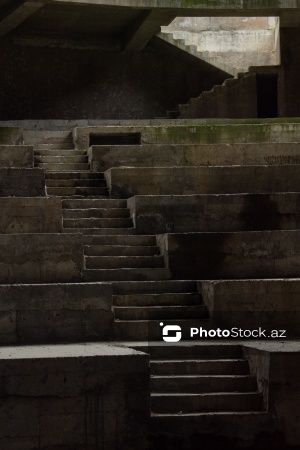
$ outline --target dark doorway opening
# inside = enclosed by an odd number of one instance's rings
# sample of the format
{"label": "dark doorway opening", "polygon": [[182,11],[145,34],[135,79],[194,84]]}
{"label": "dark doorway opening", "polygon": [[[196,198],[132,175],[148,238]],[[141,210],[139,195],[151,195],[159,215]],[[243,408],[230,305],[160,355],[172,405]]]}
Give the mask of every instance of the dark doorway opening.
{"label": "dark doorway opening", "polygon": [[141,133],[118,133],[116,134],[90,134],[89,139],[89,146],[96,145],[141,145]]}
{"label": "dark doorway opening", "polygon": [[257,118],[273,118],[278,117],[278,78],[277,74],[257,74]]}

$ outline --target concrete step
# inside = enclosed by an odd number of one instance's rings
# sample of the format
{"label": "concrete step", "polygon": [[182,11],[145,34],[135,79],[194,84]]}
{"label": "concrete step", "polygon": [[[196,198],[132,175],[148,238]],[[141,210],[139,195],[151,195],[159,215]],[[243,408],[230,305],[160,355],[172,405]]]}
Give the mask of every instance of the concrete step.
{"label": "concrete step", "polygon": [[[114,334],[116,339],[124,340],[143,341],[149,341],[149,340],[162,342],[162,325],[174,325],[174,319],[144,320],[140,320],[115,320],[114,325]],[[191,327],[202,327],[209,329],[212,323],[210,320],[201,318],[202,319],[184,319],[176,319],[176,325],[180,326],[182,331],[182,339],[190,339],[189,332]],[[153,364],[153,375],[158,374],[169,374],[186,373],[181,371],[177,372],[164,372],[160,373],[155,371],[155,361]],[[152,370],[152,362],[151,364],[151,372]]]}
{"label": "concrete step", "polygon": [[155,413],[185,413],[223,411],[258,411],[262,409],[262,396],[257,392],[241,393],[220,393],[178,394],[151,394],[151,411]]}
{"label": "concrete step", "polygon": [[108,245],[96,245],[92,246],[84,246],[84,254],[87,256],[160,256],[160,250],[158,246],[130,246]]}
{"label": "concrete step", "polygon": [[52,187],[85,187],[83,188],[92,187],[107,187],[106,182],[104,179],[65,179],[67,180],[59,179],[46,179],[46,184],[47,188]]}
{"label": "concrete step", "polygon": [[197,306],[201,304],[201,296],[196,293],[170,293],[168,294],[145,294],[113,295],[113,301],[114,305],[119,306],[131,306],[136,305],[145,307],[148,306],[161,306]]}
{"label": "concrete step", "polygon": [[129,281],[133,280],[136,281],[159,280],[163,280],[170,279],[172,275],[168,269],[164,268],[120,268],[118,269],[87,269],[83,271],[84,281],[88,282],[91,281]]}
{"label": "concrete step", "polygon": [[79,171],[87,171],[91,168],[90,167],[88,163],[68,163],[70,164],[64,163],[37,163],[35,167],[42,168],[47,171],[61,172],[66,171],[66,172]]}
{"label": "concrete step", "polygon": [[85,209],[87,210],[92,209],[92,210],[101,208],[104,209],[117,209],[121,208],[123,209],[127,208],[127,200],[103,199],[69,199],[62,201],[62,207],[65,213],[67,209],[77,209],[81,210]]}
{"label": "concrete step", "polygon": [[47,187],[47,195],[64,196],[80,195],[81,196],[95,195],[99,195],[103,196],[108,195],[108,189],[105,187]]}
{"label": "concrete step", "polygon": [[[65,233],[80,233],[84,235],[87,235],[92,238],[97,237],[103,236],[120,235],[124,236],[135,235],[135,228],[63,228],[62,232]],[[88,242],[93,240],[92,239],[88,239]]]}
{"label": "concrete step", "polygon": [[154,375],[197,375],[249,375],[249,369],[248,362],[243,359],[194,359],[158,360],[151,360],[151,374]]}
{"label": "concrete step", "polygon": [[193,292],[197,293],[197,282],[193,281],[169,280],[165,280],[163,281],[138,281],[122,282],[114,283],[113,287],[114,287],[113,291],[114,295],[120,296],[121,295],[138,295],[147,294],[151,295],[155,294],[171,294],[169,295],[178,294],[184,294]]}
{"label": "concrete step", "polygon": [[35,146],[34,155],[37,156],[44,156],[42,157],[49,156],[69,157],[72,156],[84,156],[86,155],[86,151],[82,150],[72,149],[59,149],[45,148],[47,149],[42,148],[38,149]]}
{"label": "concrete step", "polygon": [[103,172],[92,172],[88,171],[84,172],[72,171],[68,172],[64,171],[62,172],[52,171],[54,172],[49,172],[45,173],[45,177],[46,179],[61,180],[73,179],[77,180],[81,179],[82,180],[100,180],[104,179],[104,175]]}
{"label": "concrete step", "polygon": [[94,218],[128,218],[130,217],[129,213],[129,209],[125,208],[98,208],[82,209],[76,208],[78,209],[63,209],[63,218],[66,219]]}
{"label": "concrete step", "polygon": [[206,306],[202,305],[196,306],[163,306],[142,306],[114,307],[115,317],[116,320],[169,320],[184,319],[207,318],[208,315]]}
{"label": "concrete step", "polygon": [[257,388],[256,378],[249,375],[201,375],[192,375],[178,376],[169,375],[165,376],[151,376],[151,391],[156,393],[160,392],[162,393],[175,392],[186,393],[215,392],[255,392]]}
{"label": "concrete step", "polygon": [[36,163],[44,163],[51,164],[49,163],[60,164],[64,163],[68,164],[83,163],[88,163],[88,157],[85,153],[84,155],[63,156],[49,156],[35,155],[34,158]]}
{"label": "concrete step", "polygon": [[79,219],[63,219],[63,226],[67,228],[126,228],[126,227],[130,228],[133,226],[131,218],[83,218]]}
{"label": "concrete step", "polygon": [[164,267],[164,260],[163,256],[85,256],[85,264],[87,269],[104,269],[133,268],[153,268]]}
{"label": "concrete step", "polygon": [[136,346],[135,345],[136,350],[145,351],[151,355],[151,359],[156,361],[161,360],[165,361],[168,360],[196,360],[239,359],[243,358],[242,346],[236,344],[220,342],[216,343],[206,342],[202,341],[198,342],[191,341],[189,342],[169,343],[161,342],[144,346],[142,343]]}
{"label": "concrete step", "polygon": [[137,235],[125,236],[120,233],[118,234],[116,231],[115,235],[111,234],[104,237],[85,236],[83,240],[85,245],[93,245],[100,246],[104,245],[115,246],[156,246],[157,244],[155,235]]}

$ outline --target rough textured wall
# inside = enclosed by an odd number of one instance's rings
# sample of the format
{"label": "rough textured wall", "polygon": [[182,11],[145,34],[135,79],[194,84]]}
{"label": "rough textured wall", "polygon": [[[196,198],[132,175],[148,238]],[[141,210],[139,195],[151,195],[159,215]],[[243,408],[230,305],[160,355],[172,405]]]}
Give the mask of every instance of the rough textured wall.
{"label": "rough textured wall", "polygon": [[10,46],[8,44],[0,46],[0,63],[2,69],[0,73],[0,120],[23,119],[72,119],[76,118],[105,119],[141,119],[167,115],[166,111],[194,96],[198,96],[203,89],[211,88],[216,82],[212,75],[203,73],[197,65],[190,65],[171,57],[151,51],[128,53],[112,53],[93,50],[81,50],[50,48],[42,48]]}
{"label": "rough textured wall", "polygon": [[281,42],[282,64],[279,74],[279,103],[280,107],[279,114],[282,117],[300,117],[300,55],[299,51],[300,41],[300,28],[282,28],[280,38]]}

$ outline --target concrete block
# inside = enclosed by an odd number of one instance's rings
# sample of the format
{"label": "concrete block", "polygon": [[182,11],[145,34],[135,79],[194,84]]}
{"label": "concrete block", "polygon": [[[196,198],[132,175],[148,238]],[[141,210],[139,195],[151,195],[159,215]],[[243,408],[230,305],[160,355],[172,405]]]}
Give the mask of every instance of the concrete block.
{"label": "concrete block", "polygon": [[1,426],[0,437],[0,449],[33,449],[36,442],[39,449],[55,449],[104,448],[108,450],[119,448],[130,450],[146,447],[146,425],[150,409],[149,398],[149,355],[128,348],[106,344],[75,344],[71,345],[6,347],[0,349],[0,377],[6,391],[1,392],[0,409]]}
{"label": "concrete block", "polygon": [[112,284],[100,283],[89,283],[87,284],[54,284],[32,285],[0,285],[0,344],[50,343],[60,341],[68,342],[92,340],[102,340],[110,336],[113,319],[112,304]]}
{"label": "concrete block", "polygon": [[9,145],[22,145],[23,143],[23,129],[20,127],[4,126],[0,126],[0,144]]}
{"label": "concrete block", "polygon": [[0,284],[63,282],[80,281],[83,268],[83,250],[82,235],[77,234],[3,234],[0,237]]}
{"label": "concrete block", "polygon": [[45,196],[45,178],[43,169],[35,168],[28,169],[10,168],[0,168],[0,197],[8,197],[12,196],[17,197],[30,197]]}
{"label": "concrete block", "polygon": [[165,144],[133,146],[128,145],[120,146],[101,146],[93,145],[88,151],[90,164],[94,172],[99,172],[107,170],[114,167],[158,167],[191,166],[219,166],[242,165],[273,165],[300,164],[300,144],[296,143],[288,143],[236,144],[209,144],[171,145]]}
{"label": "concrete block", "polygon": [[62,231],[62,211],[61,200],[58,198],[33,198],[35,197],[25,198],[6,197],[4,198],[0,198],[0,208],[2,213],[0,219],[0,234],[25,233],[58,233]]}
{"label": "concrete block", "polygon": [[246,231],[273,230],[292,230],[300,228],[300,195],[296,193],[287,193],[275,194],[241,194],[219,195],[149,195],[145,196],[137,195],[127,200],[127,204],[138,234],[156,234],[168,232],[176,233],[183,232],[197,232]]}
{"label": "concrete block", "polygon": [[18,145],[0,145],[0,167],[5,167],[28,168],[33,168],[34,164],[34,159],[33,148],[32,146]]}
{"label": "concrete block", "polygon": [[226,194],[249,193],[298,192],[300,188],[299,169],[300,166],[294,165],[288,165],[286,166],[242,166],[220,167],[184,167],[140,168],[112,168],[105,172],[105,175],[109,189],[111,198],[128,198],[135,195],[179,195],[202,194]]}
{"label": "concrete block", "polygon": [[270,413],[276,418],[277,428],[285,437],[287,445],[294,446],[298,446],[300,439],[299,426],[300,404],[299,397],[300,383],[299,378],[300,356],[300,347],[298,341],[274,342],[265,342],[245,343],[243,347],[245,356],[249,362],[251,373],[257,377],[260,386],[265,398],[265,402],[268,406]]}
{"label": "concrete block", "polygon": [[165,258],[165,263],[176,279],[199,279],[203,280],[216,279],[272,278],[281,277],[298,277],[300,268],[300,233],[298,229],[294,231],[270,231],[248,232],[218,233],[190,233],[158,235],[158,243]]}
{"label": "concrete block", "polygon": [[218,326],[228,328],[235,327],[252,330],[257,329],[260,327],[267,330],[267,335],[273,330],[286,330],[285,338],[299,337],[299,329],[300,309],[299,300],[300,282],[296,279],[259,279],[257,280],[238,280],[202,281],[200,288],[204,302],[208,308],[210,317],[215,320]]}

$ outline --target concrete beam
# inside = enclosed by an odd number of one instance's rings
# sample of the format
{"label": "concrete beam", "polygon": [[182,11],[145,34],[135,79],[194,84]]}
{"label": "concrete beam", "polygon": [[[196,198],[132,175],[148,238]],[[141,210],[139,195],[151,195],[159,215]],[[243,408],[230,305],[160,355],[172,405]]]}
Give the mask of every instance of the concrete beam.
{"label": "concrete beam", "polygon": [[148,11],[143,11],[138,19],[132,26],[125,35],[124,46],[124,51],[141,51],[154,35],[159,32],[162,25],[168,25],[175,19],[176,15],[174,13],[162,10],[152,10]]}
{"label": "concrete beam", "polygon": [[16,28],[29,17],[45,5],[45,3],[40,1],[30,0],[32,1],[25,1],[14,3],[12,7],[7,10],[0,19],[0,38],[6,35],[11,31]]}

